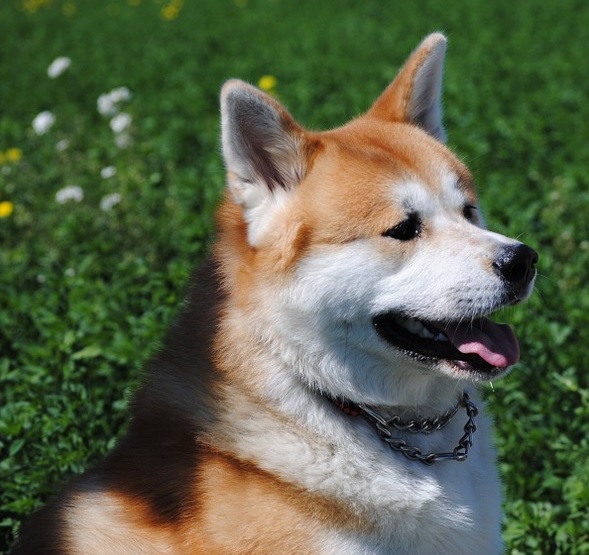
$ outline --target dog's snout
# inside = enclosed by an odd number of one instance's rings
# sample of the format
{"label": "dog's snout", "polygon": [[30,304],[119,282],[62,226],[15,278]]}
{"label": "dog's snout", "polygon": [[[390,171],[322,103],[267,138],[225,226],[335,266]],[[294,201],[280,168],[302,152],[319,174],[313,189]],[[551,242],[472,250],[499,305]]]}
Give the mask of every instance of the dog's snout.
{"label": "dog's snout", "polygon": [[538,255],[533,249],[524,244],[515,245],[503,247],[493,263],[494,270],[501,275],[511,286],[517,294],[528,286],[535,276],[536,272],[536,265],[538,261]]}

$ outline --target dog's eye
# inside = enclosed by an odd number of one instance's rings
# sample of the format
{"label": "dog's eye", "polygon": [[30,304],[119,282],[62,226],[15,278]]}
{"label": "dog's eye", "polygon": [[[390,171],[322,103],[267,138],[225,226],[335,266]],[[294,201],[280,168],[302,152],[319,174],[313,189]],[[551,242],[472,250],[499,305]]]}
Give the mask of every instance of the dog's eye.
{"label": "dog's eye", "polygon": [[422,226],[421,222],[417,214],[410,214],[408,218],[386,231],[383,235],[389,237],[402,241],[409,241],[419,236]]}
{"label": "dog's eye", "polygon": [[466,220],[472,223],[476,223],[477,219],[477,209],[475,206],[471,205],[465,205],[463,209],[463,214]]}

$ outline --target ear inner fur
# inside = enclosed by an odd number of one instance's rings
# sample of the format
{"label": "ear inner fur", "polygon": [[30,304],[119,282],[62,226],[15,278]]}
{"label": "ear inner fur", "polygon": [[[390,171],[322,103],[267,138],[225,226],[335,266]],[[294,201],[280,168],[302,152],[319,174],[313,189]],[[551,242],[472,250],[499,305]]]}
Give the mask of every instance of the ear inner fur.
{"label": "ear inner fur", "polygon": [[236,187],[235,180],[241,181],[244,188],[253,185],[264,185],[272,191],[278,187],[287,190],[300,182],[306,172],[308,160],[313,150],[313,141],[307,141],[306,132],[297,124],[284,107],[270,96],[239,80],[230,80],[223,86],[222,97],[223,152],[228,172],[233,174],[229,187]]}
{"label": "ear inner fur", "polygon": [[410,56],[392,83],[375,102],[367,115],[383,120],[410,123],[418,126],[442,142],[446,142],[446,135],[442,123],[441,93],[443,66],[446,44],[446,38],[440,33],[434,33],[426,38],[415,50]]}

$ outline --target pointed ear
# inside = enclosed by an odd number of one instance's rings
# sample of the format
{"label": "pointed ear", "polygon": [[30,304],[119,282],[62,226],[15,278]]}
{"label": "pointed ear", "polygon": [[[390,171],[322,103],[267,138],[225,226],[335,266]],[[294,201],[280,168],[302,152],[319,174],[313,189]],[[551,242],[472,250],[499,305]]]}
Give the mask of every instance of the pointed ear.
{"label": "pointed ear", "polygon": [[389,121],[397,121],[411,123],[418,126],[440,141],[446,142],[446,135],[443,128],[441,99],[443,68],[446,46],[446,37],[440,33],[433,33],[424,39],[410,56],[392,83],[376,101],[367,115]]}
{"label": "pointed ear", "polygon": [[236,203],[243,205],[246,210],[251,210],[283,191],[289,191],[299,183],[306,173],[309,150],[306,143],[305,132],[276,100],[256,88],[238,80],[230,80],[222,87],[221,98],[222,147],[228,177],[228,186]]}

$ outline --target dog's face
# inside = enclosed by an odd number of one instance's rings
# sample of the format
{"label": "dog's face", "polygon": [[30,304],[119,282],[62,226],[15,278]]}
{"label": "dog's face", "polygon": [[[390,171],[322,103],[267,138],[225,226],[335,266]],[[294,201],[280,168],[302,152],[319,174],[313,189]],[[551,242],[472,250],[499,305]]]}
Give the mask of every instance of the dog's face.
{"label": "dog's face", "polygon": [[[224,151],[229,171],[229,186],[234,200],[242,208],[247,255],[234,264],[248,265],[248,279],[240,282],[261,326],[260,336],[277,345],[289,364],[316,387],[353,400],[379,404],[390,402],[390,391],[403,392],[440,379],[486,380],[498,376],[518,360],[518,343],[509,327],[492,323],[486,316],[499,308],[528,298],[535,278],[536,255],[531,249],[516,241],[484,229],[471,176],[466,167],[443,144],[445,137],[440,123],[439,94],[444,41],[439,35],[432,35],[416,50],[397,78],[367,114],[338,129],[320,134],[303,131],[277,103],[244,84],[232,82],[224,90]],[[247,120],[247,132],[238,135],[235,124]]]}

